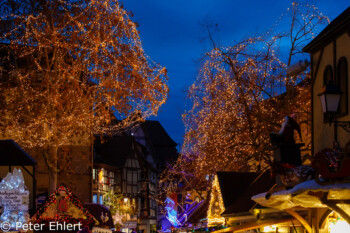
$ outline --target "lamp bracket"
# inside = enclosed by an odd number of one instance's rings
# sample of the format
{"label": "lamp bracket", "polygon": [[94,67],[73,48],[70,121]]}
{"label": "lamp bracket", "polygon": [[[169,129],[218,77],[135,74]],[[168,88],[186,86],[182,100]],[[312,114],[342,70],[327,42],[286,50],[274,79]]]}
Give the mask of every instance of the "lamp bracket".
{"label": "lamp bracket", "polygon": [[341,127],[347,132],[350,133],[350,121],[336,121],[336,124]]}

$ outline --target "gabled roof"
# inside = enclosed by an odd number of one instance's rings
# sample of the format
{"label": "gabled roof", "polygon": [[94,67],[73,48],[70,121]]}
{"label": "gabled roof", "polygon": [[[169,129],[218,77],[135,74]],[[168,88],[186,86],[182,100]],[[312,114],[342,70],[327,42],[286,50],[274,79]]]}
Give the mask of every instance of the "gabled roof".
{"label": "gabled roof", "polygon": [[147,120],[145,122],[140,125],[151,142],[153,146],[172,146],[176,147],[178,145],[173,140],[168,134],[160,123],[159,121]]}
{"label": "gabled roof", "polygon": [[178,153],[176,147],[177,145],[168,134],[160,123],[159,121],[148,120],[141,124],[141,127],[145,135],[146,141],[149,151],[153,157],[160,170],[164,169],[166,164],[174,162],[178,158]]}
{"label": "gabled roof", "polygon": [[101,137],[96,137],[94,144],[94,163],[105,163],[112,166],[121,167],[125,165],[127,158],[135,152],[133,149],[134,138],[131,136],[105,136],[101,141]]}
{"label": "gabled roof", "polygon": [[350,33],[350,28],[349,30],[350,22],[350,7],[349,7],[342,13],[337,17],[315,38],[307,45],[303,48],[303,51],[306,52],[311,53],[328,44],[335,38],[340,35],[346,32]]}
{"label": "gabled roof", "polygon": [[[67,221],[68,222],[81,222],[83,226],[91,226],[97,222],[97,219],[85,208],[83,204],[73,193],[66,185],[62,184],[56,189],[56,191],[50,195],[47,199],[44,204],[41,205],[34,215],[31,220],[35,223],[39,223],[43,224],[47,227],[49,226],[49,222],[58,222],[62,223]],[[72,208],[74,208],[74,216],[67,217],[67,211],[73,212]],[[62,207],[62,210],[58,209]]]}
{"label": "gabled roof", "polygon": [[20,147],[17,143],[12,140],[0,140],[0,166],[18,166],[27,165],[31,166],[36,164],[36,161]]}
{"label": "gabled roof", "polygon": [[209,199],[205,199],[207,200],[204,200],[203,204],[191,214],[186,222],[187,223],[192,223],[192,224],[201,222],[201,220],[203,220],[207,218],[207,216],[209,205]]}
{"label": "gabled roof", "polygon": [[258,175],[258,173],[246,172],[217,172],[218,179],[223,200],[225,209],[229,207],[235,200],[239,198],[241,194],[245,191],[250,184],[255,180]]}
{"label": "gabled roof", "polygon": [[170,164],[177,160],[178,154],[177,149],[174,147],[151,147],[150,150],[155,162],[160,170],[164,169],[167,164]]}
{"label": "gabled roof", "polygon": [[256,179],[247,186],[245,190],[241,192],[237,199],[234,200],[230,205],[222,214],[222,216],[225,216],[233,214],[237,214],[247,212],[257,204],[250,198],[253,196],[260,193],[269,191],[275,184],[275,180],[271,177],[269,172],[267,171],[262,174],[257,174]]}

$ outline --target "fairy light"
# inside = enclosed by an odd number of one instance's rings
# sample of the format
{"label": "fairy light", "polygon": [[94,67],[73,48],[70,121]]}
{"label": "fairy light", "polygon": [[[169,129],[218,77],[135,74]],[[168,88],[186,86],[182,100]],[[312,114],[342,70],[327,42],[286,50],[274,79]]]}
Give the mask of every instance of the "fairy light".
{"label": "fairy light", "polygon": [[[50,195],[48,199],[37,211],[31,219],[33,223],[38,223],[43,224],[49,230],[50,222],[69,223],[75,224],[80,222],[84,226],[92,227],[97,221],[89,211],[85,208],[83,204],[72,192],[69,188],[64,185],[60,185],[55,192]],[[57,212],[57,208],[58,204],[57,201],[59,197],[63,198],[66,201],[72,203],[67,205],[71,208],[75,208],[79,211],[74,211],[74,215],[67,216],[65,213],[61,214]]]}
{"label": "fairy light", "polygon": [[[120,131],[152,115],[156,115],[161,105],[166,102],[168,91],[166,69],[152,61],[144,52],[136,24],[130,19],[129,14],[119,4],[117,0],[90,1],[86,4],[82,2],[73,2],[66,0],[45,1],[36,5],[46,10],[38,12],[18,15],[14,14],[4,15],[0,19],[12,19],[15,25],[0,37],[0,42],[6,42],[0,47],[5,54],[0,58],[4,68],[3,72],[7,73],[5,82],[0,83],[0,100],[1,132],[6,132],[3,138],[11,138],[25,148],[43,148],[45,162],[53,174],[57,174],[58,148],[63,145],[82,144],[90,143],[93,135]],[[112,122],[114,117],[124,120],[119,123]]]}
{"label": "fairy light", "polygon": [[112,216],[112,217],[116,223],[123,225],[125,222],[127,218],[126,217],[127,215],[131,216],[135,216],[137,213],[137,207],[135,201],[129,198],[122,195],[123,194],[119,194],[113,193],[115,192],[111,190],[104,195],[104,199],[103,201],[105,206],[106,206],[110,209]]}
{"label": "fairy light", "polygon": [[[184,188],[202,189],[209,186],[209,182],[204,179],[207,174],[213,177],[216,171],[260,171],[265,169],[273,156],[270,146],[269,133],[278,132],[284,116],[294,114],[296,119],[300,123],[306,150],[311,148],[311,132],[310,123],[311,101],[310,74],[305,73],[292,78],[286,77],[286,69],[290,61],[283,61],[281,53],[281,43],[294,41],[290,48],[291,60],[294,54],[300,53],[302,48],[314,32],[311,28],[317,29],[328,22],[328,18],[318,11],[317,6],[299,1],[294,1],[291,7],[277,21],[270,31],[264,34],[242,40],[231,46],[215,48],[205,54],[196,80],[190,88],[188,96],[192,104],[190,109],[182,115],[185,126],[184,142],[179,159],[162,174],[161,183],[169,183],[176,180],[184,185]],[[172,188],[165,188],[165,192],[169,193],[173,191]],[[288,94],[284,95],[287,86],[291,87]],[[285,27],[286,23],[291,26],[290,30]]]}
{"label": "fairy light", "polygon": [[215,177],[212,184],[212,191],[210,197],[209,207],[207,215],[208,223],[208,227],[219,225],[224,225],[225,221],[225,218],[221,216],[221,213],[225,210],[224,206],[220,187],[219,183],[218,178],[216,175]]}
{"label": "fairy light", "polygon": [[[10,172],[1,180],[0,185],[0,191],[7,194],[6,196],[12,197],[20,195],[21,200],[22,202],[21,206],[18,210],[12,206],[8,202],[7,198],[3,199],[1,204],[3,208],[3,212],[0,217],[0,224],[6,222],[10,224],[11,228],[15,229],[17,223],[21,223],[21,226],[29,221],[30,217],[28,213],[29,197],[29,192],[26,187],[24,181],[23,175],[20,169],[15,168],[12,173]],[[27,203],[24,201],[27,200]]]}

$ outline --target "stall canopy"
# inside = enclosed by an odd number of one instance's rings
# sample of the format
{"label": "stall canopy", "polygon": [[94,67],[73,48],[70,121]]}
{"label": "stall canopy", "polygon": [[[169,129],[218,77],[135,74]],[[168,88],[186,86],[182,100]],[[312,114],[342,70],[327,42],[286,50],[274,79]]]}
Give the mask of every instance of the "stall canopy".
{"label": "stall canopy", "polygon": [[36,187],[35,171],[36,161],[20,147],[17,143],[12,140],[0,140],[0,178],[2,178],[9,172],[13,172],[15,167],[21,168],[24,177],[25,183],[30,193],[30,208],[32,211],[35,207]]}
{"label": "stall canopy", "polygon": [[34,166],[37,162],[29,155],[16,143],[12,140],[0,140],[0,166]]}
{"label": "stall canopy", "polygon": [[315,182],[315,180],[310,180],[305,182],[304,182],[297,185],[291,189],[287,190],[278,191],[274,193],[268,198],[266,198],[266,193],[262,193],[254,196],[251,198],[256,202],[264,206],[282,210],[286,210],[298,207],[311,208],[316,208],[327,207],[332,210],[336,212],[340,215],[350,224],[350,183],[338,183],[325,185],[321,185]]}

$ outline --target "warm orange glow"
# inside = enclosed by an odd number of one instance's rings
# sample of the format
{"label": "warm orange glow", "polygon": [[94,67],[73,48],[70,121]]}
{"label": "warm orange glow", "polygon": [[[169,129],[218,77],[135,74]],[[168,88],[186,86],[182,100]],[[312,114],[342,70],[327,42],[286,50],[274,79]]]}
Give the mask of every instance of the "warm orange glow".
{"label": "warm orange glow", "polygon": [[215,177],[212,184],[212,191],[210,197],[209,207],[207,216],[208,222],[208,226],[210,226],[223,225],[225,222],[225,218],[221,216],[221,213],[225,210],[224,206],[220,187],[219,183],[218,178],[216,175]]}
{"label": "warm orange glow", "polygon": [[98,174],[99,183],[102,184],[104,183],[103,169],[101,169]]}
{"label": "warm orange glow", "polygon": [[[273,31],[283,28],[276,25],[266,34],[250,37],[226,47],[222,46],[216,46],[201,59],[202,63],[196,80],[190,88],[188,96],[192,102],[191,109],[183,114],[183,119],[186,129],[181,155],[176,164],[164,174],[164,182],[169,182],[183,178],[183,182],[191,188],[196,187],[202,188],[209,185],[205,178],[207,174],[214,175],[216,171],[260,171],[265,169],[273,156],[269,137],[270,133],[279,131],[284,116],[295,114],[296,121],[301,123],[303,141],[310,150],[311,148],[311,140],[310,115],[311,111],[310,76],[307,72],[291,77],[286,76],[286,69],[294,58],[294,54],[300,53],[303,43],[312,37],[313,30],[308,30],[328,21],[314,5],[303,4],[299,1],[294,1],[286,13],[279,20],[288,20],[290,27],[288,31]],[[289,59],[280,60],[285,57],[279,54],[281,41],[294,41],[290,46]],[[305,33],[296,37],[297,31]]]}
{"label": "warm orange glow", "polygon": [[274,225],[270,225],[272,226],[266,226],[263,228],[263,232],[276,232],[276,226]]}
{"label": "warm orange glow", "polygon": [[[152,115],[156,115],[161,105],[166,102],[168,91],[166,69],[153,62],[144,52],[136,25],[117,0],[79,1],[59,0],[61,1],[38,1],[33,10],[28,2],[30,10],[23,11],[23,15],[1,15],[2,19],[12,19],[8,31],[0,35],[0,40],[9,44],[2,43],[0,61],[4,78],[0,84],[0,132],[7,134],[0,137],[11,138],[25,148],[42,147],[45,163],[50,171],[50,178],[54,187],[57,174],[58,148],[65,145],[90,145],[94,134],[121,131]],[[27,1],[20,5],[25,10]],[[114,116],[120,120],[115,122]]]}

